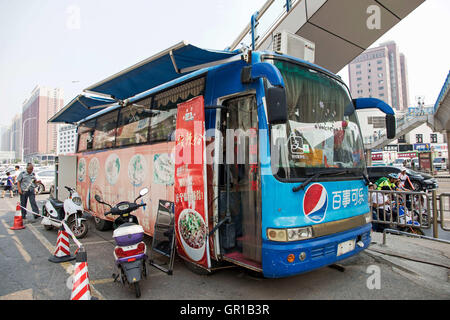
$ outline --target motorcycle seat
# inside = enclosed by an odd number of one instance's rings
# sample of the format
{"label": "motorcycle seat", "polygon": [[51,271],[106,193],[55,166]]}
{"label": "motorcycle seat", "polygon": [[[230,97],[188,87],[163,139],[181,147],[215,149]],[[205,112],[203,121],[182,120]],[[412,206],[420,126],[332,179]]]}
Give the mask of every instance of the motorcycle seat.
{"label": "motorcycle seat", "polygon": [[58,200],[50,198],[51,199],[49,199],[53,207],[57,210],[63,208],[64,203]]}

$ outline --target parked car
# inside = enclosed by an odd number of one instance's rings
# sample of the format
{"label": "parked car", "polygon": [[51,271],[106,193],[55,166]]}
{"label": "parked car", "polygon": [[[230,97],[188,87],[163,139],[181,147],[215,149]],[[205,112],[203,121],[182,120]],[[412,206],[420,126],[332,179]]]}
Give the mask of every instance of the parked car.
{"label": "parked car", "polygon": [[[417,172],[410,169],[406,169],[406,172],[410,179],[416,191],[425,191],[439,188],[437,180],[428,174],[422,173]],[[394,173],[398,174],[401,172],[401,168],[390,166],[377,166],[375,167],[368,167],[368,176],[370,181],[374,183],[381,177],[387,177],[389,174]]]}
{"label": "parked car", "polygon": [[409,168],[415,169],[419,168],[419,160],[416,156],[416,158],[412,158],[407,164],[406,167]]}
{"label": "parked car", "polygon": [[445,170],[447,169],[447,165],[446,160],[445,158],[438,157],[433,160],[433,165],[434,169],[439,170]]}
{"label": "parked car", "polygon": [[395,167],[402,168],[400,167],[405,167],[407,161],[405,159],[401,158],[397,158],[393,163],[393,166]]}
{"label": "parked car", "polygon": [[49,192],[53,184],[54,186],[55,180],[55,171],[53,170],[44,170],[35,173],[36,177],[36,179],[41,181],[42,183],[37,185],[37,187],[35,190],[36,194],[39,194],[45,192]]}

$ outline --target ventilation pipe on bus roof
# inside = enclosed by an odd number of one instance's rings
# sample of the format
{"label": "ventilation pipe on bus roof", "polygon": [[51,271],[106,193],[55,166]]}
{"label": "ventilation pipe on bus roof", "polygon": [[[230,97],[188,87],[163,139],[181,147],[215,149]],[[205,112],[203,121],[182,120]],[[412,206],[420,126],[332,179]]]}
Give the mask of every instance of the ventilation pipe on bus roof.
{"label": "ventilation pipe on bus roof", "polygon": [[283,78],[280,71],[273,65],[269,63],[265,62],[259,62],[252,65],[243,67],[241,74],[241,82],[245,84],[251,83],[260,78],[266,78],[272,86],[285,87]]}
{"label": "ventilation pipe on bus roof", "polygon": [[241,82],[245,84],[251,83],[261,78],[265,78],[270,85],[266,89],[266,98],[268,117],[268,122],[271,124],[282,124],[287,122],[287,101],[284,80],[279,70],[272,64],[264,62],[260,62],[249,66],[243,67],[241,74]]}

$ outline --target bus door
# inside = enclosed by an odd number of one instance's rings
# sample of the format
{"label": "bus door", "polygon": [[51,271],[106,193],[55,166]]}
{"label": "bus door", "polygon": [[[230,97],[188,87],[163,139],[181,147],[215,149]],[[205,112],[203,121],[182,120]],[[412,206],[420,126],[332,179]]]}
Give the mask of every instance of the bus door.
{"label": "bus door", "polygon": [[[227,260],[244,264],[248,267],[255,267],[260,270],[261,262],[261,200],[260,171],[258,159],[258,123],[256,98],[253,94],[225,100],[221,115],[221,131],[223,139],[223,164],[219,164],[219,220],[224,218],[228,210],[231,215],[232,235],[229,226],[221,227],[220,239],[222,256]],[[227,199],[227,189],[229,193],[229,199]],[[227,179],[230,184],[227,186]]]}

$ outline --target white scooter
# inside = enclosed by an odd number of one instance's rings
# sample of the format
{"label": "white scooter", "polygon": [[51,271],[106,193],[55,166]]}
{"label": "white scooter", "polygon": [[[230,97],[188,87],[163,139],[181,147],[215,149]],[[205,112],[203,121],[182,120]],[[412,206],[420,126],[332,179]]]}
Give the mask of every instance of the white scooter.
{"label": "white scooter", "polygon": [[53,227],[60,228],[62,224],[61,221],[64,220],[78,240],[85,237],[88,231],[88,225],[86,219],[82,218],[83,212],[82,201],[75,189],[65,186],[69,193],[69,198],[62,202],[51,197],[50,196],[43,207],[43,212],[42,214],[44,217],[41,223],[47,231],[53,229]]}

